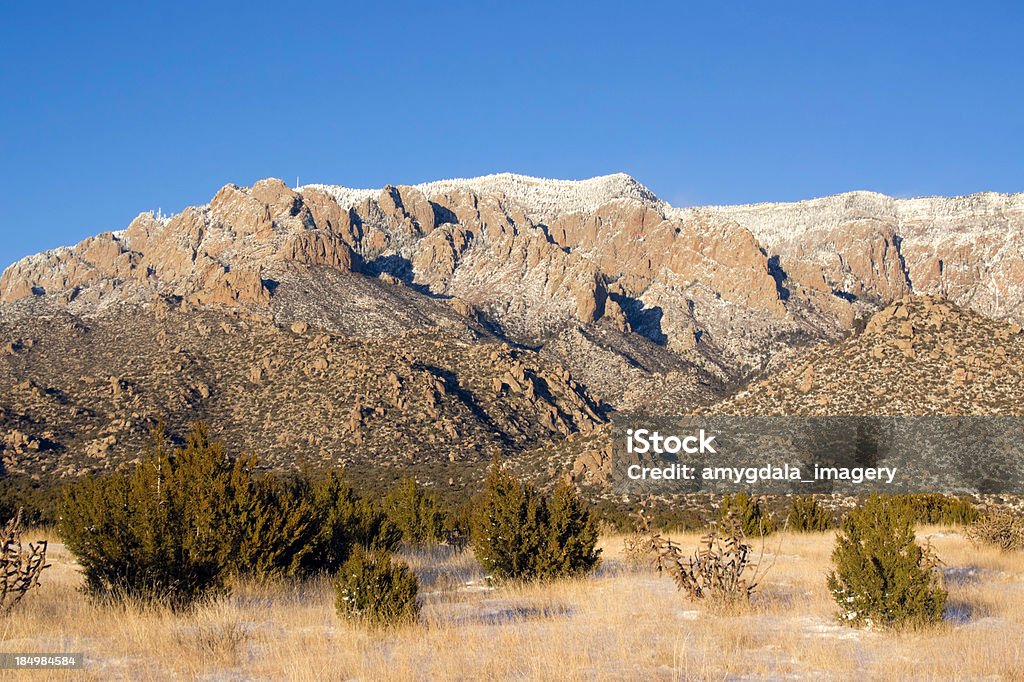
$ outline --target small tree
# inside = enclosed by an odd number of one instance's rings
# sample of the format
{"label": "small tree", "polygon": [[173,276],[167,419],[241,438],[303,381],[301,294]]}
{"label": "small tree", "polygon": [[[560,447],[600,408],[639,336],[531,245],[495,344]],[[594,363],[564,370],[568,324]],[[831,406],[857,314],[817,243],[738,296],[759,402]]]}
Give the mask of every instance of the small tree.
{"label": "small tree", "polygon": [[259,480],[252,480],[237,488],[232,511],[232,523],[228,533],[231,538],[233,567],[238,574],[250,576],[298,577],[308,573],[309,555],[316,550],[315,539],[321,531],[320,521],[321,511],[315,507],[308,480],[302,477],[270,475]]}
{"label": "small tree", "polygon": [[401,532],[403,541],[410,544],[421,545],[441,543],[445,538],[445,517],[435,495],[425,492],[412,477],[406,476],[390,489],[384,499],[384,509],[389,519]]}
{"label": "small tree", "polygon": [[307,574],[320,573],[335,573],[357,545],[371,550],[393,551],[398,546],[402,533],[388,518],[382,509],[368,500],[357,495],[340,470],[334,469],[312,478],[310,489],[314,507],[317,511],[317,533],[313,539],[311,550],[304,559],[304,569]]}
{"label": "small tree", "polygon": [[248,458],[227,458],[220,444],[209,441],[207,428],[197,425],[188,436],[185,448],[172,450],[161,432],[157,434],[143,462],[131,472],[86,479],[68,488],[62,500],[58,531],[70,551],[76,555],[84,570],[88,592],[98,596],[119,596],[162,601],[179,608],[221,589],[230,563],[230,543],[225,541],[224,530],[229,523],[234,488],[252,465]]}
{"label": "small tree", "polygon": [[541,557],[543,564],[540,571],[542,575],[555,577],[589,572],[595,568],[600,560],[600,550],[596,548],[598,537],[597,525],[588,512],[576,491],[571,485],[563,481],[558,484],[550,498],[546,500],[547,532],[547,552]]}
{"label": "small tree", "polygon": [[549,499],[532,487],[522,483],[507,471],[496,461],[492,466],[481,494],[474,499],[471,523],[471,541],[478,560],[491,576],[498,579],[545,579],[588,572],[597,566],[600,550],[595,549],[597,537],[596,526],[574,491],[566,485],[560,485]]}
{"label": "small tree", "polygon": [[498,579],[531,579],[537,577],[537,558],[546,548],[546,539],[543,532],[544,518],[543,500],[533,488],[526,486],[508,472],[496,461],[492,466],[484,485],[483,492],[474,499],[471,532],[471,541],[475,555],[487,573]]}
{"label": "small tree", "polygon": [[819,503],[813,495],[792,497],[785,525],[786,529],[797,532],[824,532],[830,530],[833,526],[833,516],[831,511]]}
{"label": "small tree", "polygon": [[773,517],[762,509],[760,498],[744,493],[738,493],[734,495],[724,495],[719,510],[719,521],[722,526],[729,526],[738,524],[738,528],[730,529],[730,532],[735,531],[747,537],[757,537],[772,534],[777,528],[776,523]]}
{"label": "small tree", "polygon": [[415,622],[421,609],[417,600],[418,586],[417,578],[407,564],[393,560],[386,552],[370,551],[357,547],[341,567],[336,580],[336,607],[340,617],[371,627],[387,627]]}
{"label": "small tree", "polygon": [[930,624],[940,621],[947,596],[937,570],[937,559],[916,543],[911,517],[904,506],[874,495],[862,507],[852,510],[843,518],[832,557],[836,569],[827,577],[828,586],[841,610],[841,620],[853,625],[878,625],[884,627]]}

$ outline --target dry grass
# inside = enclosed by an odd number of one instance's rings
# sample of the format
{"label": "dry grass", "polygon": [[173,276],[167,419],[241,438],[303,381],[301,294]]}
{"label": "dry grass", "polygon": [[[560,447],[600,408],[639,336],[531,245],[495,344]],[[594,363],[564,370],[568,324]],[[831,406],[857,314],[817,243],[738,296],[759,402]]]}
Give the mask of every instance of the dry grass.
{"label": "dry grass", "polygon": [[[230,596],[185,615],[134,606],[113,608],[94,605],[76,591],[81,581],[71,558],[56,541],[51,548],[52,567],[43,577],[43,588],[30,596],[0,626],[3,651],[85,652],[87,670],[67,673],[31,673],[34,679],[265,679],[269,680],[380,679],[782,679],[812,677],[822,679],[1020,679],[1024,660],[1024,555],[972,548],[956,531],[924,528],[945,564],[951,605],[946,625],[920,633],[857,632],[834,624],[834,607],[824,583],[832,542],[832,535],[783,535],[775,564],[750,608],[732,615],[710,613],[678,594],[671,580],[646,568],[632,568],[622,555],[622,537],[606,538],[603,568],[592,578],[544,585],[485,587],[471,554],[409,553],[406,557],[420,576],[424,607],[421,625],[389,633],[368,634],[340,623],[333,611],[333,592],[327,580],[295,586],[245,584]],[[676,539],[693,546],[698,537],[677,535]]]}

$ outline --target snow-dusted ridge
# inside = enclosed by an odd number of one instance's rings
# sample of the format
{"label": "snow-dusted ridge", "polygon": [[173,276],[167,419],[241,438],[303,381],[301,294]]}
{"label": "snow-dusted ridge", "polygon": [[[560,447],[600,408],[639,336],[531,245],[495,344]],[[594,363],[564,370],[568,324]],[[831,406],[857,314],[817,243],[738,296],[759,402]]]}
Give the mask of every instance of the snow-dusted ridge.
{"label": "snow-dusted ridge", "polygon": [[666,215],[685,219],[699,213],[733,221],[748,229],[763,244],[770,247],[805,238],[813,231],[829,231],[855,220],[881,220],[893,225],[897,234],[913,237],[916,241],[928,241],[939,238],[959,238],[967,243],[979,233],[1017,230],[1024,222],[1024,193],[1007,194],[987,192],[951,197],[932,196],[909,198],[897,198],[871,191],[853,191],[834,195],[795,202],[769,202],[750,204],[708,206],[689,208],[666,208]]}
{"label": "snow-dusted ridge", "polygon": [[[498,173],[479,177],[439,180],[411,185],[429,197],[456,191],[470,191],[482,196],[499,194],[521,207],[532,220],[543,222],[560,215],[592,211],[607,203],[618,200],[639,200],[669,218],[689,219],[699,215],[734,221],[750,231],[768,249],[801,238],[814,231],[834,229],[849,221],[859,219],[879,219],[892,223],[900,234],[924,241],[945,236],[969,243],[978,234],[1020,229],[1024,222],[1024,193],[1007,194],[986,192],[954,197],[896,198],[872,191],[855,191],[794,202],[765,202],[748,204],[673,207],[627,173],[618,173],[581,180],[548,179],[512,173]],[[344,208],[350,208],[380,195],[381,189],[361,189],[329,184],[307,184],[295,189],[300,193],[313,189],[321,190],[333,197]],[[23,258],[20,262],[43,262],[64,252],[69,247],[59,247]],[[166,225],[173,216],[153,215],[154,219]],[[201,211],[208,210],[209,204],[191,207]],[[120,239],[122,230],[114,233]]]}
{"label": "snow-dusted ridge", "polygon": [[[568,213],[591,211],[608,202],[617,199],[635,199],[659,207],[668,207],[653,192],[627,174],[619,173],[582,180],[565,180],[541,178],[511,173],[500,173],[477,177],[441,180],[411,185],[428,197],[458,191],[471,191],[481,195],[501,194],[524,209],[531,218],[542,220]],[[312,184],[298,188],[299,193],[307,189],[319,189],[329,194],[345,208],[350,208],[365,200],[379,195],[381,189],[355,189],[334,185]]]}
{"label": "snow-dusted ridge", "polygon": [[[829,230],[855,219],[883,219],[922,238],[945,231],[960,232],[965,240],[977,232],[1004,229],[1024,219],[1024,193],[1008,194],[984,192],[954,197],[897,198],[871,191],[859,190],[794,202],[767,202],[732,205],[713,205],[694,207],[673,207],[628,174],[620,173],[581,180],[546,179],[511,173],[500,173],[478,177],[434,181],[412,185],[429,197],[459,190],[469,190],[481,195],[501,194],[522,207],[532,219],[543,221],[559,215],[592,211],[604,204],[619,199],[639,200],[670,218],[690,219],[699,214],[734,221],[751,231],[763,245],[771,246],[798,238],[813,230]],[[300,187],[298,191],[314,188],[327,192],[347,209],[379,195],[381,189],[354,189],[336,185],[317,184]]]}

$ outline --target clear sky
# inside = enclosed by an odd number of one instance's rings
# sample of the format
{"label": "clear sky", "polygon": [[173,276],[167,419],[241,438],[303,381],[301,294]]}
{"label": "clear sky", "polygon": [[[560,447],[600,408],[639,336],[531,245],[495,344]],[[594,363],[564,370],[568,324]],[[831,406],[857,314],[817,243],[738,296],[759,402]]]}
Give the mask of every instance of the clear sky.
{"label": "clear sky", "polygon": [[547,177],[580,178],[620,171],[630,173],[674,205],[801,199],[859,188],[902,196],[1024,190],[1024,2],[672,2],[660,3],[452,2],[196,3],[180,1],[163,3],[7,2],[0,16],[0,268],[24,255],[124,226],[140,211],[205,203],[225,182],[247,184],[266,176],[366,187],[511,171]]}

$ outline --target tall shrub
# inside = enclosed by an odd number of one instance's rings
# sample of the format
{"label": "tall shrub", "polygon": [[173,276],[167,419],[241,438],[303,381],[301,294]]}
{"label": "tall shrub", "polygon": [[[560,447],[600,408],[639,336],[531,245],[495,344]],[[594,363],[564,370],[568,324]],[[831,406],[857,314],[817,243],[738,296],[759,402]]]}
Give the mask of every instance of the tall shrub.
{"label": "tall shrub", "polygon": [[245,575],[299,578],[317,574],[334,574],[356,547],[389,551],[397,546],[401,533],[390,521],[384,511],[368,500],[357,495],[339,468],[326,471],[293,475],[269,475],[253,482],[235,499],[232,530],[226,534],[234,538],[233,563],[238,573]]}
{"label": "tall shrub", "polygon": [[740,533],[748,537],[757,537],[771,534],[778,528],[773,516],[762,508],[760,498],[746,493],[738,493],[733,495],[724,495],[719,510],[719,521],[728,533]]}
{"label": "tall shrub", "polygon": [[310,493],[317,514],[316,524],[318,529],[312,541],[312,547],[302,563],[306,574],[317,573],[335,573],[348,556],[356,545],[371,550],[393,551],[401,541],[401,532],[390,520],[379,505],[357,495],[340,470],[333,469],[312,477],[310,483]]}
{"label": "tall shrub", "polygon": [[875,625],[886,627],[929,624],[940,621],[947,596],[936,569],[937,559],[916,543],[911,516],[905,505],[874,495],[863,506],[851,511],[843,518],[833,554],[834,570],[827,578],[828,586],[841,611],[840,618],[853,625]]}
{"label": "tall shrub", "polygon": [[232,550],[231,561],[237,574],[251,576],[296,577],[307,573],[308,556],[315,550],[314,540],[320,532],[319,517],[321,512],[315,507],[306,478],[293,476],[270,475],[258,480],[252,480],[236,489],[230,526],[225,535],[231,539]]}
{"label": "tall shrub", "polygon": [[545,579],[591,571],[598,564],[600,551],[596,548],[597,534],[595,524],[577,496],[568,486],[560,486],[551,497],[546,497],[531,486],[522,483],[496,461],[492,466],[481,493],[474,499],[471,523],[471,540],[475,555],[487,572],[496,579]]}
{"label": "tall shrub", "polygon": [[573,486],[561,481],[556,487],[551,496],[546,499],[546,551],[543,557],[542,573],[551,576],[561,576],[589,572],[596,567],[600,559],[600,551],[596,549],[598,537],[597,525]]}
{"label": "tall shrub", "polygon": [[412,477],[406,476],[389,490],[384,499],[384,509],[389,519],[401,532],[403,542],[416,545],[437,544],[445,539],[445,516],[435,495],[429,493],[423,490]]}
{"label": "tall shrub", "polygon": [[228,458],[219,444],[210,441],[207,429],[199,424],[189,433],[184,449],[171,449],[163,435],[158,433],[141,463],[131,472],[88,478],[66,489],[61,503],[58,531],[70,551],[76,555],[84,571],[87,590],[96,596],[119,596],[162,601],[180,608],[221,589],[230,563],[230,544],[224,538],[236,486],[247,478],[252,463],[249,458]]}
{"label": "tall shrub", "polygon": [[830,530],[833,526],[833,516],[831,511],[823,505],[812,495],[792,496],[785,526],[787,530],[798,532],[822,532]]}

